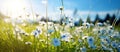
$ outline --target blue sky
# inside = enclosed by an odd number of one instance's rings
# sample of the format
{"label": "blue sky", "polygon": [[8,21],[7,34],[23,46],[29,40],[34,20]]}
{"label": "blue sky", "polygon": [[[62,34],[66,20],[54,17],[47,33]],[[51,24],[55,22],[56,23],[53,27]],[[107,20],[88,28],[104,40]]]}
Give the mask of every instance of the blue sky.
{"label": "blue sky", "polygon": [[[88,15],[89,13],[93,21],[95,15],[98,13],[101,17],[102,19],[104,17],[106,13],[108,13],[112,14],[116,12],[116,10],[120,9],[120,3],[119,5],[120,1],[120,0],[62,0],[64,1],[64,5],[65,11],[64,12],[67,16],[74,17],[72,15],[75,9],[78,9],[78,15],[81,16],[77,18],[81,18],[85,20]],[[62,5],[61,4],[60,0],[48,0],[48,14],[51,18],[52,19],[59,19],[56,17],[59,17],[60,11],[58,8]],[[42,16],[46,15],[45,14],[45,8],[43,3],[42,5],[42,0],[31,0],[32,4],[32,6],[34,13],[37,13],[41,15]],[[24,0],[27,4],[28,2],[28,6],[26,7],[26,11],[29,12],[31,12],[30,4],[30,0]],[[5,0],[0,0],[1,2],[0,3]]]}
{"label": "blue sky", "polygon": [[[64,4],[65,3],[68,3],[64,5],[66,6],[64,7],[74,9],[74,8],[78,8],[80,10],[86,10],[99,11],[103,11],[114,10],[120,8],[120,3],[119,5],[120,1],[120,0],[65,0]],[[73,4],[73,5],[72,6],[72,4]]]}
{"label": "blue sky", "polygon": [[[106,13],[110,13],[112,15],[114,13],[116,13],[116,10],[120,9],[120,3],[119,5],[120,0],[63,0],[64,2],[65,14],[68,16],[73,17],[70,15],[72,15],[74,10],[77,9],[78,9],[78,15],[82,16],[83,17],[79,17],[77,18],[81,18],[85,20],[88,14],[91,16],[92,20],[94,19],[96,14],[98,13],[101,17],[102,19],[104,17]],[[57,17],[60,11],[59,12],[58,7],[62,6],[61,5],[61,1],[60,3],[61,0],[48,0],[48,7],[49,5],[48,10],[50,16],[54,18],[52,19],[56,19],[53,17]],[[46,11],[44,9],[44,7],[41,3],[42,0],[33,0],[32,2],[34,7],[33,8],[37,9],[39,11],[45,13],[42,11]],[[55,14],[52,14],[53,13]]]}

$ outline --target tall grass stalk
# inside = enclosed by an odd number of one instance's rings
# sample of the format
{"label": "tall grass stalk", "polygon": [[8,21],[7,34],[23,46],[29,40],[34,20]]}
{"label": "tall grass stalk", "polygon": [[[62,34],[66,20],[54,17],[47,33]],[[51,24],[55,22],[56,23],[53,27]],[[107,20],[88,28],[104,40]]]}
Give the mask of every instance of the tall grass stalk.
{"label": "tall grass stalk", "polygon": [[[34,15],[34,13],[32,5],[32,0],[29,0],[30,5],[32,13],[33,21],[35,20]],[[36,45],[35,35],[33,38],[34,45],[33,46],[34,52],[36,52],[36,47],[35,43]]]}
{"label": "tall grass stalk", "polygon": [[[46,27],[48,31],[48,0],[45,0],[46,4],[45,2],[45,7],[46,15],[46,19],[47,27]],[[47,42],[46,40],[47,44],[47,52],[48,52],[49,48],[48,45],[49,47],[48,42],[48,32],[47,35]]]}
{"label": "tall grass stalk", "polygon": [[29,0],[30,5],[32,13],[33,21],[34,19],[35,21],[34,12],[32,4],[32,0]]}
{"label": "tall grass stalk", "polygon": [[[113,22],[112,25],[113,26],[115,26],[117,21],[119,18],[120,17],[116,17]],[[119,14],[120,9],[119,11],[118,9],[116,16],[120,15]]]}

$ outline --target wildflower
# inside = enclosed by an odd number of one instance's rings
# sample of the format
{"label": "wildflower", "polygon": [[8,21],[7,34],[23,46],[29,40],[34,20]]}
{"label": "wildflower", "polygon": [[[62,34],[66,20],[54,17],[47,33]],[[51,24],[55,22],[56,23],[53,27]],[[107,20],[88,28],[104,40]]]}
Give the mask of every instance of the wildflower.
{"label": "wildflower", "polygon": [[120,36],[119,32],[114,32],[113,35],[110,36],[113,38],[120,38]]}
{"label": "wildflower", "polygon": [[45,42],[45,40],[43,39],[38,40],[41,42]]}
{"label": "wildflower", "polygon": [[54,23],[52,22],[48,22],[48,27],[47,25],[48,29],[54,29]]}
{"label": "wildflower", "polygon": [[110,38],[106,36],[100,36],[101,40],[101,42],[109,46],[111,42]]}
{"label": "wildflower", "polygon": [[89,24],[91,25],[89,26],[94,27],[94,24],[92,23]]}
{"label": "wildflower", "polygon": [[60,25],[59,24],[55,24],[54,27],[56,31],[58,31],[60,27]]}
{"label": "wildflower", "polygon": [[42,30],[37,28],[36,30],[40,35],[42,32]]}
{"label": "wildflower", "polygon": [[119,36],[120,35],[114,34],[110,36],[113,38],[119,38]]}
{"label": "wildflower", "polygon": [[60,46],[61,43],[59,39],[55,38],[52,40],[53,45],[56,46]]}
{"label": "wildflower", "polygon": [[85,22],[81,25],[85,26],[89,26],[90,24]]}
{"label": "wildflower", "polygon": [[95,28],[92,30],[94,33],[95,34],[99,33],[99,30],[96,28]]}
{"label": "wildflower", "polygon": [[84,27],[77,27],[75,31],[77,33],[82,33],[83,32],[82,28]]}
{"label": "wildflower", "polygon": [[86,23],[81,24],[87,28],[91,27],[90,26],[90,24],[85,22]]}
{"label": "wildflower", "polygon": [[101,43],[103,51],[104,50],[114,51],[113,50],[112,48],[108,48],[108,47]]}
{"label": "wildflower", "polygon": [[106,33],[106,30],[103,28],[100,29],[100,34],[103,35],[107,34]]}
{"label": "wildflower", "polygon": [[44,26],[46,25],[46,23],[41,21],[40,20],[39,25]]}
{"label": "wildflower", "polygon": [[88,36],[83,36],[82,39],[84,39],[82,40],[87,39]]}
{"label": "wildflower", "polygon": [[73,27],[74,25],[74,23],[69,23],[68,26]]}
{"label": "wildflower", "polygon": [[114,32],[114,30],[109,30],[111,29],[107,30],[108,35],[110,35],[111,36]]}
{"label": "wildflower", "polygon": [[61,34],[61,40],[64,41],[70,42],[70,39],[73,37],[68,33],[65,33]]}
{"label": "wildflower", "polygon": [[59,9],[62,10],[65,8],[62,6],[60,6]]}
{"label": "wildflower", "polygon": [[107,48],[104,44],[103,46],[103,42],[101,42],[102,48],[103,50],[107,50]]}
{"label": "wildflower", "polygon": [[66,25],[69,24],[69,17],[65,17],[64,20],[66,21],[64,21]]}
{"label": "wildflower", "polygon": [[24,31],[21,31],[20,34],[27,36],[30,35]]}
{"label": "wildflower", "polygon": [[101,41],[102,49],[105,50],[113,51],[113,49],[111,48],[109,48],[109,46],[111,42],[109,38],[110,37],[105,36],[101,36]]}
{"label": "wildflower", "polygon": [[32,36],[33,34],[36,38],[37,37],[42,33],[42,29],[41,31],[40,28],[37,27],[36,30],[32,31]]}
{"label": "wildflower", "polygon": [[84,47],[80,48],[81,52],[86,52],[88,50]]}
{"label": "wildflower", "polygon": [[35,36],[38,36],[39,34],[36,30],[31,33]]}
{"label": "wildflower", "polygon": [[29,42],[25,42],[26,45],[31,45],[33,43]]}
{"label": "wildflower", "polygon": [[103,23],[97,23],[97,26],[103,26]]}
{"label": "wildflower", "polygon": [[109,45],[111,41],[109,37],[106,37],[105,40]]}
{"label": "wildflower", "polygon": [[118,52],[120,52],[120,44],[117,48]]}
{"label": "wildflower", "polygon": [[108,26],[108,30],[109,29],[113,30],[114,29],[113,26]]}
{"label": "wildflower", "polygon": [[117,48],[118,44],[114,41],[112,43],[111,41],[111,45],[113,48]]}
{"label": "wildflower", "polygon": [[62,35],[61,38],[63,39],[67,37],[67,35]]}
{"label": "wildflower", "polygon": [[94,44],[94,40],[93,37],[88,37],[87,40],[88,43],[91,48],[95,49],[96,48]]}
{"label": "wildflower", "polygon": [[27,36],[30,34],[26,33],[23,35]]}
{"label": "wildflower", "polygon": [[17,26],[15,26],[14,30],[15,28],[15,32],[20,32],[20,28]]}
{"label": "wildflower", "polygon": [[48,33],[50,34],[55,31],[52,29],[48,29]]}
{"label": "wildflower", "polygon": [[76,29],[74,32],[75,36],[79,37],[78,36],[80,35],[82,38],[83,34],[83,31],[81,30]]}

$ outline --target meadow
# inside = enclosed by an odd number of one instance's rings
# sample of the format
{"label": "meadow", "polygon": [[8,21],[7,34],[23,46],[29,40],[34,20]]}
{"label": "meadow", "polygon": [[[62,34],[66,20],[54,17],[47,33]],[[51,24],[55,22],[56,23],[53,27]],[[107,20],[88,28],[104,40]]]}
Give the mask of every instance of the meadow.
{"label": "meadow", "polygon": [[120,31],[119,27],[113,27],[112,25],[105,23],[96,23],[95,25],[93,24],[87,23],[83,23],[83,25],[81,26],[77,26],[77,27],[71,24],[65,25],[56,24],[52,22],[45,22],[41,21],[38,23],[28,23],[26,22],[18,24],[16,23],[9,22],[5,22],[5,21],[1,19],[0,22],[0,52],[120,52]]}
{"label": "meadow", "polygon": [[[94,1],[86,0],[81,1],[77,0],[76,1],[68,0],[64,0],[65,4],[64,5],[63,0],[55,1],[52,0],[48,2],[48,0],[40,0],[36,1],[30,0],[1,0],[0,3],[0,46],[0,52],[120,52],[120,19],[119,12],[120,10],[118,10],[119,6],[119,1],[110,1],[112,0],[106,1],[99,0]],[[50,13],[52,17],[53,16],[55,15],[56,18],[56,19],[59,18],[58,21],[55,21],[50,18]],[[91,21],[91,20],[95,14],[96,15],[94,21]],[[86,22],[81,19],[87,16]],[[59,16],[55,14],[58,14],[56,13],[58,11]],[[104,19],[101,19],[101,17],[104,17]],[[71,15],[70,16],[68,15],[67,14],[67,13]],[[74,19],[69,19],[69,18],[73,18]],[[106,15],[106,17],[103,16]],[[1,14],[3,13],[4,15]],[[36,19],[39,18],[41,19]]]}

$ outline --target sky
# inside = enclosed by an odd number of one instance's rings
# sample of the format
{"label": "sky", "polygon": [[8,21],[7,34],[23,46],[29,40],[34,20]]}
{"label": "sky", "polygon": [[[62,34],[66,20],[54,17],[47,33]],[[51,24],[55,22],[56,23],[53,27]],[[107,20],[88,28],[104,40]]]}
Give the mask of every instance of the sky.
{"label": "sky", "polygon": [[[120,9],[120,0],[63,0],[64,2],[64,11],[65,15],[70,17],[74,17],[73,14],[74,10],[77,9],[77,15],[79,16],[75,17],[76,19],[81,18],[84,20],[86,19],[88,15],[90,15],[92,20],[94,19],[96,14],[99,14],[101,18],[104,18],[107,13],[110,13],[112,15],[114,12],[115,14],[117,10]],[[26,5],[25,7],[25,11],[23,12],[30,13],[33,11],[33,13],[36,13],[40,15],[41,16],[45,16],[45,5],[41,2],[44,0],[22,0],[24,1],[24,5]],[[51,19],[58,20],[59,17],[60,19],[60,12],[59,8],[61,5],[61,0],[48,0],[48,15],[50,18]],[[9,1],[8,0],[4,1],[6,0],[0,0],[1,11],[3,11],[4,7],[3,8],[1,7],[5,5],[2,4],[7,2],[5,1]],[[19,11],[17,13],[20,13],[20,9]],[[21,1],[21,5],[23,4]],[[13,11],[15,9],[14,7]],[[15,14],[16,12],[16,11],[14,12]],[[8,13],[10,13],[9,11]],[[12,0],[9,0],[10,1]]]}

